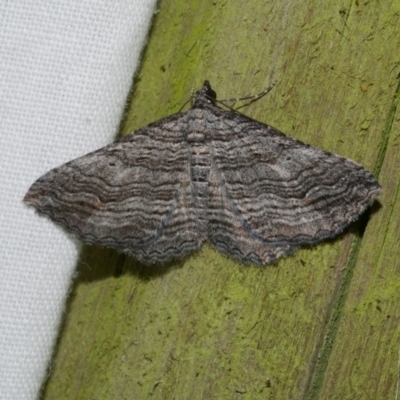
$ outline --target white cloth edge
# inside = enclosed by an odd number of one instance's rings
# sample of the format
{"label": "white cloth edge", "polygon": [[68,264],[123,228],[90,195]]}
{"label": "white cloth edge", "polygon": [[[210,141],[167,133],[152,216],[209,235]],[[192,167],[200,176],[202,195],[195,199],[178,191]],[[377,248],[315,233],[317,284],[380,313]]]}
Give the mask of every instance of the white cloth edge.
{"label": "white cloth edge", "polygon": [[110,2],[83,0],[61,0],[57,2],[18,0],[0,4],[2,19],[0,26],[0,171],[0,240],[3,259],[0,270],[0,398],[14,400],[36,398],[45,377],[77,259],[78,248],[63,231],[46,219],[38,217],[21,202],[30,184],[49,169],[111,142],[116,133],[133,77],[144,45],[156,4],[156,0],[121,0]]}

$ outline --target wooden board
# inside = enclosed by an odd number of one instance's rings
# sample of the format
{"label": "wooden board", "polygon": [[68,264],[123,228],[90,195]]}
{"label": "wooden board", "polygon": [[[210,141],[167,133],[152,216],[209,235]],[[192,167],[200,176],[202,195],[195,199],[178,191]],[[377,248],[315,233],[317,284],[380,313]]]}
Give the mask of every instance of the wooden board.
{"label": "wooden board", "polygon": [[400,208],[399,193],[400,171],[400,117],[397,108],[399,96],[400,2],[370,2],[362,0],[324,4],[318,1],[297,2],[277,1],[266,2],[216,1],[181,2],[164,0],[160,2],[139,73],[136,77],[122,130],[124,134],[178,110],[208,78],[221,99],[259,93],[276,79],[277,84],[270,94],[240,111],[255,119],[267,123],[300,140],[353,159],[373,172],[383,186],[383,194],[373,208],[369,220],[354,225],[338,238],[312,248],[302,249],[293,256],[266,267],[244,266],[220,254],[208,245],[185,261],[149,268],[112,250],[92,247],[84,249],[58,341],[49,378],[43,390],[43,399],[397,399],[399,387],[400,313]]}

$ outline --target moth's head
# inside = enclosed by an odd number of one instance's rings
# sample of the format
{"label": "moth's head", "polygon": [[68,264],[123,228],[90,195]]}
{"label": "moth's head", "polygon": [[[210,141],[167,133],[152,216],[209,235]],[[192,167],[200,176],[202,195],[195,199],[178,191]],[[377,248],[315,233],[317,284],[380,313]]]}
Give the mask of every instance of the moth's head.
{"label": "moth's head", "polygon": [[217,98],[216,92],[212,89],[210,84],[208,80],[205,80],[201,89],[196,92],[195,97],[195,102],[204,102],[215,104],[216,96]]}

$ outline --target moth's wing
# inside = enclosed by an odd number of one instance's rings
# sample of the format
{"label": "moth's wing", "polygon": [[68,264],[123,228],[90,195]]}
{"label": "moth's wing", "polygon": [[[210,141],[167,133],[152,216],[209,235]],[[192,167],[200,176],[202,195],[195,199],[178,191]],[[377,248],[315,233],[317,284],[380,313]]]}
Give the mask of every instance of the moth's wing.
{"label": "moth's wing", "polygon": [[203,240],[196,230],[190,186],[190,179],[186,143],[180,130],[180,123],[185,114],[176,114],[149,125],[103,148],[67,163],[50,171],[35,182],[25,196],[24,202],[36,208],[39,213],[47,216],[86,243],[115,248],[129,254],[145,263],[166,262],[174,258],[180,258],[200,247]]}
{"label": "moth's wing", "polygon": [[213,159],[214,165],[212,181],[214,195],[210,212],[210,240],[219,250],[245,263],[265,264],[294,251],[301,245],[312,245],[324,239],[333,237],[341,232],[364,211],[381,192],[380,186],[374,177],[361,166],[352,161],[316,148],[286,136],[273,128],[238,114],[221,110],[220,127],[213,132]]}

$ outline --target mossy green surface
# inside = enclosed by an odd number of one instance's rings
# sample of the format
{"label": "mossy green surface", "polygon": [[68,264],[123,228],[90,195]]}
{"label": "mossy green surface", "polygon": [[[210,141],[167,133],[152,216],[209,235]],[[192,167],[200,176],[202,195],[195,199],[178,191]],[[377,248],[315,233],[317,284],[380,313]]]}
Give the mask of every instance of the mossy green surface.
{"label": "mossy green surface", "polygon": [[396,390],[400,327],[400,223],[399,184],[400,180],[399,115],[397,108],[400,36],[400,2],[335,1],[324,4],[317,1],[299,2],[165,1],[159,3],[141,68],[136,77],[122,132],[126,133],[179,110],[205,79],[209,79],[220,99],[259,93],[276,79],[277,84],[270,94],[240,111],[253,118],[272,125],[298,139],[354,159],[376,174],[384,191],[362,237],[356,224],[338,238],[312,248],[301,249],[293,256],[266,267],[244,266],[218,253],[209,245],[187,259],[164,266],[146,267],[109,249],[85,247],[56,350],[50,376],[43,393],[43,399],[372,399],[394,398]]}

